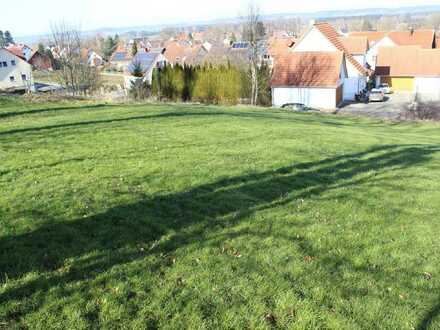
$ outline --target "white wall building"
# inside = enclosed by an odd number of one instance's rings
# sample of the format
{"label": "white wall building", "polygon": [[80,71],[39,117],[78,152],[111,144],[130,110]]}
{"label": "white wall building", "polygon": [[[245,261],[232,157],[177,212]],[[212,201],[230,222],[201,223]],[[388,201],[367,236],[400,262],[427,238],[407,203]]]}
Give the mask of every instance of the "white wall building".
{"label": "white wall building", "polygon": [[34,85],[32,71],[32,66],[21,58],[15,55],[11,52],[4,48],[0,48],[0,90],[34,90]]}
{"label": "white wall building", "polygon": [[281,107],[284,105],[294,103],[300,103],[312,108],[323,109],[334,109],[342,103],[343,99],[343,87],[347,74],[345,56],[342,52],[335,52],[295,52],[287,55],[276,62],[271,82],[272,92],[272,102],[274,107]]}
{"label": "white wall building", "polygon": [[327,52],[335,52],[342,51],[346,57],[347,76],[344,81],[343,85],[343,96],[344,100],[349,101],[355,100],[355,96],[366,88],[368,77],[368,71],[360,62],[353,57],[340,40],[341,37],[331,25],[327,23],[316,23],[300,38],[292,49],[293,52],[318,52],[322,51]]}
{"label": "white wall building", "polygon": [[378,53],[380,48],[383,47],[389,47],[398,46],[387,36],[385,36],[385,37],[377,42],[368,50],[366,58],[367,62],[372,70],[374,70],[376,66]]}

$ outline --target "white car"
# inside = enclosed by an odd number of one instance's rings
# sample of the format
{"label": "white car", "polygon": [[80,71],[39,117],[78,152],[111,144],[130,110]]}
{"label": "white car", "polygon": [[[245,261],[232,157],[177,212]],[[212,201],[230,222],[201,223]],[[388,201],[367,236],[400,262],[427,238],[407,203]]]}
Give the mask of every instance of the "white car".
{"label": "white car", "polygon": [[378,89],[381,89],[384,93],[385,94],[391,94],[392,92],[391,88],[388,83],[383,83],[379,85]]}
{"label": "white car", "polygon": [[383,91],[381,90],[383,89],[372,89],[369,94],[369,102],[382,102],[385,100],[385,96]]}

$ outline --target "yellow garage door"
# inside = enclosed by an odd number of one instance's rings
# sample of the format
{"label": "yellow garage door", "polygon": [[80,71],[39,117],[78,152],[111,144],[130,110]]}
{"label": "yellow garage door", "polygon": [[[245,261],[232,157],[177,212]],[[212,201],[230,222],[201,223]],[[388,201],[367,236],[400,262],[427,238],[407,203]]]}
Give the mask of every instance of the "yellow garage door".
{"label": "yellow garage door", "polygon": [[392,87],[393,91],[399,92],[400,91],[411,91],[411,93],[414,89],[414,78],[412,77],[388,77],[384,79],[382,77],[381,81],[386,82]]}

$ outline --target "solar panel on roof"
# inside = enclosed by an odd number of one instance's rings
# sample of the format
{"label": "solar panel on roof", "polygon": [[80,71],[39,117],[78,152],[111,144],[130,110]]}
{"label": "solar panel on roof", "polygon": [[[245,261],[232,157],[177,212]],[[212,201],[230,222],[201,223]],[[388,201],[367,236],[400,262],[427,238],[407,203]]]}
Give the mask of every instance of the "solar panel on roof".
{"label": "solar panel on roof", "polygon": [[114,60],[118,61],[122,61],[125,60],[126,56],[126,53],[115,53],[114,56]]}

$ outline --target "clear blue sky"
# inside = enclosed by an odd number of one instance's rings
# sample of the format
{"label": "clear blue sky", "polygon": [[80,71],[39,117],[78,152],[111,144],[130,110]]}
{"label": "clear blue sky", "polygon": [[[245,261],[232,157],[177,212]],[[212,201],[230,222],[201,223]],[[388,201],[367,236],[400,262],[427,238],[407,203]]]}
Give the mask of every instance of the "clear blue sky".
{"label": "clear blue sky", "polygon": [[[0,29],[12,31],[17,36],[41,34],[50,31],[50,23],[62,20],[81,25],[83,30],[87,30],[105,27],[118,27],[147,25],[176,22],[195,21],[234,17],[244,13],[248,0],[100,0],[11,0],[0,9]],[[352,0],[262,0],[258,2],[263,13],[304,12],[326,10],[353,9],[371,7],[387,7],[440,4],[440,0],[370,0],[366,1]]]}

